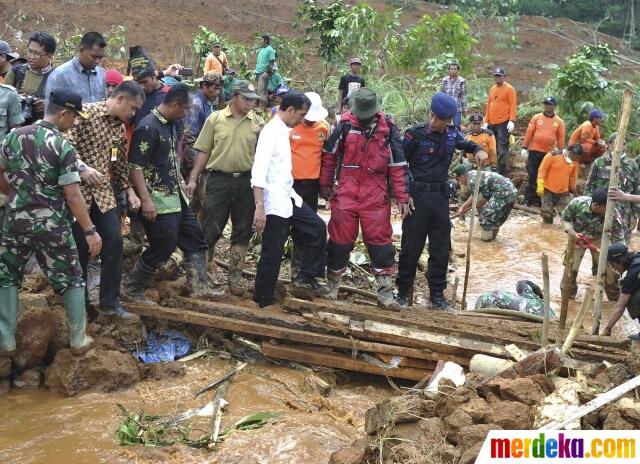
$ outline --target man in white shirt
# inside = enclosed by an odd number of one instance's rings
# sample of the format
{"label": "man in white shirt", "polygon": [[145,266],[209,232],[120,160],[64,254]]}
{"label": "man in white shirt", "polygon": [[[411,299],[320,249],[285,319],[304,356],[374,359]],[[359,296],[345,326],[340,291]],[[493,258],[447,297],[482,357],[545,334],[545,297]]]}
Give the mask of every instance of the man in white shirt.
{"label": "man in white shirt", "polygon": [[324,295],[327,291],[315,280],[315,276],[324,274],[326,239],[326,224],[301,198],[293,189],[291,151],[289,137],[289,131],[303,120],[310,107],[310,100],[304,94],[297,92],[288,92],[283,99],[276,114],[263,128],[258,140],[254,164],[252,168],[251,179],[255,200],[254,227],[257,233],[263,232],[261,254],[255,281],[254,299],[261,308],[274,303],[274,294],[286,241],[290,231],[295,238],[306,244],[298,275],[293,277],[293,284],[298,287],[308,289],[318,296]]}

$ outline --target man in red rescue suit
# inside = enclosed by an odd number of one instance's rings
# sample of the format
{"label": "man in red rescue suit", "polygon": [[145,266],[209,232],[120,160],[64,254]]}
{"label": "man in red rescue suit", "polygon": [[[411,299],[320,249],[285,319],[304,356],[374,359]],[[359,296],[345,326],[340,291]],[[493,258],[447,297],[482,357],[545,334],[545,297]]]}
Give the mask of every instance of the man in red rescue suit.
{"label": "man in red rescue suit", "polygon": [[383,308],[397,310],[401,309],[393,297],[393,277],[396,273],[395,250],[392,240],[390,185],[403,219],[409,212],[409,182],[408,169],[399,132],[393,121],[382,112],[377,96],[371,89],[362,88],[350,97],[350,111],[343,114],[341,121],[324,145],[320,177],[320,194],[326,199],[331,198],[331,217],[328,225],[329,239],[327,250],[327,278],[328,298],[336,299],[341,276],[346,271],[350,255],[357,237],[360,225],[378,287],[378,305]]}

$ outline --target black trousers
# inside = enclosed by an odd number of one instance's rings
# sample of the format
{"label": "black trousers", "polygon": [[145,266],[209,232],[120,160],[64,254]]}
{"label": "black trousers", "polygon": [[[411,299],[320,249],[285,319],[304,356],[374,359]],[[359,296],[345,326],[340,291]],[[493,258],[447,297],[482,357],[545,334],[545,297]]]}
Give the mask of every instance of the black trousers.
{"label": "black trousers", "polygon": [[316,213],[318,209],[319,193],[319,179],[311,179],[309,180],[295,180],[293,186],[294,189],[298,195],[302,198],[303,202],[309,206]]}
{"label": "black trousers", "polygon": [[402,226],[402,237],[396,282],[399,292],[405,295],[412,289],[416,273],[418,263],[428,237],[429,257],[426,275],[431,295],[442,293],[446,287],[447,282],[446,278],[450,245],[450,239],[451,223],[449,218],[448,199],[441,192],[421,192],[412,187],[411,193],[415,206],[413,213],[404,220]]}
{"label": "black trousers", "polygon": [[528,153],[526,168],[528,175],[528,181],[525,196],[525,201],[530,202],[537,198],[536,190],[537,188],[537,177],[539,168],[546,153],[542,152],[529,150]]}
{"label": "black trousers", "polygon": [[267,215],[266,225],[262,237],[262,247],[255,280],[254,300],[262,307],[273,304],[276,285],[284,252],[284,247],[290,231],[294,239],[305,243],[299,272],[297,278],[303,280],[309,280],[314,278],[321,272],[319,268],[324,266],[326,245],[326,226],[323,220],[307,205],[303,203],[301,208],[293,204],[293,214],[289,219],[274,215]]}
{"label": "black trousers", "polygon": [[498,164],[498,171],[501,175],[506,176],[507,172],[508,159],[509,155],[509,141],[510,135],[507,129],[508,120],[504,122],[496,125],[489,125],[488,128],[493,132],[496,139],[496,143]]}
{"label": "black trousers", "polygon": [[[99,300],[102,309],[113,309],[119,302],[123,263],[123,247],[118,208],[114,208],[106,212],[102,213],[96,203],[92,202],[89,213],[91,219],[102,239],[100,285]],[[89,254],[84,232],[79,223],[75,222],[72,228],[73,235],[77,245],[79,258],[85,281],[87,277],[87,266]]]}
{"label": "black trousers", "polygon": [[142,253],[141,258],[146,265],[154,269],[164,264],[170,257],[177,247],[181,249],[185,255],[193,254],[206,251],[208,247],[201,227],[192,209],[181,200],[181,212],[162,214],[157,215],[156,220],[152,222],[142,218],[142,222],[150,246]]}

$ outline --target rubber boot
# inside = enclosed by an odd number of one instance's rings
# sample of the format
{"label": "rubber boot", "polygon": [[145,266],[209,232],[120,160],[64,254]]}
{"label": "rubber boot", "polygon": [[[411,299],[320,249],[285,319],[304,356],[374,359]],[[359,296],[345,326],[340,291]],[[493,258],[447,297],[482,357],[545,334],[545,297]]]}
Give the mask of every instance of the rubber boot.
{"label": "rubber boot", "polygon": [[183,267],[186,273],[188,282],[190,286],[190,296],[196,298],[219,298],[223,296],[225,292],[215,292],[210,286],[207,271],[207,262],[206,251],[202,251],[202,252],[190,254],[185,254],[183,263]]}
{"label": "rubber boot", "polygon": [[86,313],[84,293],[84,287],[73,287],[65,290],[64,295],[64,305],[66,314],[67,324],[69,335],[69,342],[72,354],[78,355],[84,353],[90,349],[93,343],[93,339],[86,334]]}
{"label": "rubber boot", "polygon": [[140,256],[125,282],[122,289],[121,296],[124,301],[131,303],[136,303],[150,305],[155,305],[155,302],[146,297],[144,292],[148,285],[151,277],[153,275],[154,269],[148,266],[143,262]]}
{"label": "rubber boot", "polygon": [[242,274],[245,262],[245,259],[247,251],[247,246],[237,244],[230,247],[230,252],[228,276],[228,282],[230,291],[233,295],[238,296],[244,295],[246,288],[243,281]]}
{"label": "rubber boot", "polygon": [[402,308],[405,309],[409,306],[409,296],[408,292],[405,292],[399,291],[397,296],[396,299],[397,304]]}
{"label": "rubber boot", "polygon": [[390,310],[396,311],[400,311],[402,308],[395,299],[393,293],[393,279],[391,275],[377,275],[376,280],[378,287],[378,294],[377,303],[379,307]]}
{"label": "rubber boot", "polygon": [[494,227],[492,230],[492,240],[495,240],[499,232],[500,228],[498,227]]}
{"label": "rubber boot", "polygon": [[338,271],[327,269],[327,279],[326,284],[327,292],[324,297],[331,300],[337,300],[340,284],[342,273]]}
{"label": "rubber boot", "polygon": [[453,311],[453,309],[444,298],[443,293],[437,293],[430,295],[430,306],[432,310]]}
{"label": "rubber boot", "polygon": [[481,240],[487,242],[494,240],[493,231],[491,228],[484,228],[484,226],[481,230]]}
{"label": "rubber boot", "polygon": [[0,287],[0,356],[9,356],[13,354],[16,348],[15,335],[17,324],[17,318],[19,306],[18,287],[14,286],[8,287]]}

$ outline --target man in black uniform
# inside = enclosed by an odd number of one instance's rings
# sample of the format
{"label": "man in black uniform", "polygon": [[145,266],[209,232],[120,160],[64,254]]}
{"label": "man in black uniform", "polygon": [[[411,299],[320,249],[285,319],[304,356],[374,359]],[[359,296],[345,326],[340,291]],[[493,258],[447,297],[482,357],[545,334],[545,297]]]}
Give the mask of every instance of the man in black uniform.
{"label": "man in black uniform", "polygon": [[410,127],[405,133],[403,142],[405,153],[412,179],[409,204],[412,212],[403,222],[401,248],[396,282],[398,289],[398,303],[406,308],[413,285],[419,259],[428,236],[429,248],[428,270],[426,274],[429,287],[431,308],[441,310],[451,309],[443,296],[443,292],[446,287],[446,276],[450,243],[451,224],[449,217],[449,208],[450,188],[448,182],[448,171],[456,148],[474,154],[478,162],[487,160],[488,154],[473,142],[467,141],[459,131],[449,124],[457,110],[457,103],[452,97],[443,92],[438,92],[432,98],[429,122]]}
{"label": "man in black uniform", "polygon": [[[623,279],[620,296],[616,302],[613,312],[604,330],[604,335],[611,335],[611,329],[621,317],[626,308],[631,318],[640,319],[640,253],[629,252],[626,246],[622,243],[614,243],[609,248],[607,256],[608,262],[621,274],[626,272],[625,278]],[[640,333],[628,337],[634,340],[640,340]]]}

